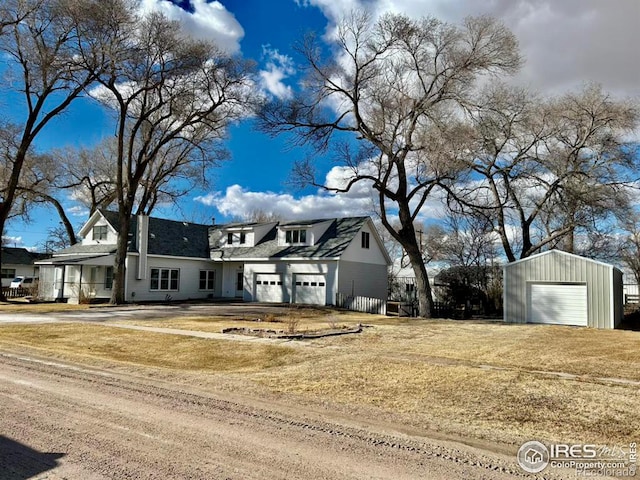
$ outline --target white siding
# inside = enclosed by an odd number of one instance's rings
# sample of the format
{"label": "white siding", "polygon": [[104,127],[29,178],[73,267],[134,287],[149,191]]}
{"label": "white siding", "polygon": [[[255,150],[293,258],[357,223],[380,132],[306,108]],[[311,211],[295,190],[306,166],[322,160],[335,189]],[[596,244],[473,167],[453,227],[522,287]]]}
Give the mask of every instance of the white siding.
{"label": "white siding", "polygon": [[[388,266],[387,258],[382,250],[383,246],[379,243],[377,234],[372,227],[370,222],[366,222],[360,231],[354,238],[341,257],[341,260],[352,262],[360,262]],[[369,235],[369,248],[362,248],[362,235],[363,231]]]}
{"label": "white siding", "polygon": [[20,276],[39,277],[39,266],[18,264],[14,265],[8,264],[3,264],[2,267],[4,269],[15,269],[15,274],[10,278],[2,279],[2,287],[8,287],[15,276]]}
{"label": "white siding", "polygon": [[357,296],[368,297],[386,300],[388,293],[388,270],[386,264],[373,264],[354,262],[341,261],[339,269],[339,292],[348,296]]}
{"label": "white siding", "polygon": [[[127,296],[126,301],[165,301],[169,297],[173,300],[204,299],[212,295],[219,296],[219,280],[222,276],[221,267],[205,259],[172,258],[148,255],[148,272],[153,268],[170,269],[179,269],[179,290],[151,290],[151,277],[148,273],[146,279],[137,279],[137,270],[134,262],[130,261],[132,257],[128,257],[127,268]],[[216,290],[213,292],[205,290],[200,290],[200,270],[216,270]]]}

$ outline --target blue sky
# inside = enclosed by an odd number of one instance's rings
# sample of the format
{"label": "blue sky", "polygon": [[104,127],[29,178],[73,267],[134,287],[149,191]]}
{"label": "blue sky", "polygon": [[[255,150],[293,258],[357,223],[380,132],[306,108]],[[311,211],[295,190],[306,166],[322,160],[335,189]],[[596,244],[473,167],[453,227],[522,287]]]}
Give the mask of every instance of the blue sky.
{"label": "blue sky", "polygon": [[[330,29],[341,16],[354,8],[368,9],[374,17],[390,11],[417,17],[431,14],[443,20],[458,23],[467,15],[488,14],[502,19],[515,33],[527,63],[514,82],[550,95],[559,94],[592,81],[601,83],[605,89],[618,96],[640,96],[640,55],[638,48],[640,37],[636,26],[640,18],[640,3],[636,0],[616,0],[612,2],[597,0],[489,0],[482,2],[475,0],[263,0],[224,0],[209,2],[205,0],[141,0],[142,9],[161,10],[184,25],[185,30],[198,37],[212,39],[226,50],[256,60],[259,71],[256,81],[272,95],[287,95],[288,90],[297,88],[299,67],[291,46],[309,31],[323,33]],[[366,214],[371,210],[370,192],[360,189],[344,196],[323,194],[313,189],[294,191],[285,183],[294,160],[305,154],[298,149],[287,149],[284,138],[272,139],[255,131],[249,121],[230,127],[228,146],[233,158],[212,173],[213,182],[209,190],[193,192],[182,200],[178,214],[174,208],[158,209],[154,215],[167,218],[179,215],[185,220],[207,222],[214,216],[219,223],[242,216],[259,209],[286,218],[303,218]],[[99,108],[86,100],[76,104],[37,141],[41,150],[68,145],[91,145],[112,132],[112,124]],[[12,220],[6,232],[11,245],[33,247],[44,242],[48,229],[59,222],[53,209],[34,210],[30,224]],[[86,210],[67,198],[66,204],[78,227],[86,218]],[[323,172],[330,176],[340,173],[325,161]],[[8,100],[0,98],[0,106]]]}

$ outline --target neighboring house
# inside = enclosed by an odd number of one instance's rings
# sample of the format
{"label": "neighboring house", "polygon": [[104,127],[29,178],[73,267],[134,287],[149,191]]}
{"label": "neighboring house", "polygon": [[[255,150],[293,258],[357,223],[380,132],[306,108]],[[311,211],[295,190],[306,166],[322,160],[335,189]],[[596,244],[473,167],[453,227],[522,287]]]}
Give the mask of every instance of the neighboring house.
{"label": "neighboring house", "polygon": [[[336,292],[386,299],[388,256],[370,219],[365,217],[286,223],[251,223],[209,226],[155,218],[139,215],[131,219],[131,240],[126,262],[127,271],[125,291],[127,301],[153,301],[228,298],[239,298],[247,301],[334,304]],[[83,239],[81,243],[55,253],[51,259],[40,263],[40,296],[48,300],[65,299],[73,303],[83,298],[109,299],[113,283],[113,267],[118,234],[116,213],[97,210],[79,232]]]}
{"label": "neighboring house", "polygon": [[504,321],[511,323],[542,323],[585,326],[600,328],[614,328],[622,321],[623,311],[623,295],[622,272],[614,266],[557,250],[552,250],[504,265]]}
{"label": "neighboring house", "polygon": [[2,256],[1,275],[2,287],[8,287],[13,279],[18,276],[38,277],[39,266],[34,264],[48,255],[31,252],[24,248],[2,247]]}

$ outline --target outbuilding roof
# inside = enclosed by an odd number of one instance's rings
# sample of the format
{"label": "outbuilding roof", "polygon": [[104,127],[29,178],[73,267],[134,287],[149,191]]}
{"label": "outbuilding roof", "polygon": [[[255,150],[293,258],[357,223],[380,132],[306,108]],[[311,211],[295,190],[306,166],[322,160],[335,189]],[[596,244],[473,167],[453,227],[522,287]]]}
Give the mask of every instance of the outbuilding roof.
{"label": "outbuilding roof", "polygon": [[597,264],[607,267],[619,269],[613,265],[600,261],[589,258],[555,249],[546,251],[512,262],[505,264],[503,268],[509,268],[510,266],[532,261],[541,258],[545,256],[556,256],[560,257],[563,256],[567,258],[572,258],[581,261],[591,262]]}

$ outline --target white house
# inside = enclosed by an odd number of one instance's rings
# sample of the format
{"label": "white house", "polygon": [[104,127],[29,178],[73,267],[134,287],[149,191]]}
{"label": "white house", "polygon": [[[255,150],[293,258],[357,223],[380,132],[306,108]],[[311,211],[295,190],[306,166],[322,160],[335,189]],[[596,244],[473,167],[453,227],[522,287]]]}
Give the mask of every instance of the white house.
{"label": "white house", "polygon": [[[362,217],[294,222],[248,223],[210,226],[155,218],[140,215],[132,218],[130,246],[126,261],[127,272],[125,290],[127,301],[156,301],[198,299],[237,298],[247,301],[299,303],[327,305],[335,303],[336,294],[357,295],[387,299],[387,269],[390,259],[370,219]],[[70,302],[80,301],[81,297],[103,299],[110,297],[113,280],[113,267],[118,233],[116,213],[100,210],[95,212],[79,232],[83,239],[81,243],[55,253],[51,259],[40,262],[40,294],[45,300],[65,299]]]}
{"label": "white house", "polygon": [[38,277],[38,273],[39,267],[34,263],[47,255],[31,252],[24,248],[2,247],[1,283],[3,287],[8,287],[13,279],[18,276],[33,277]]}

